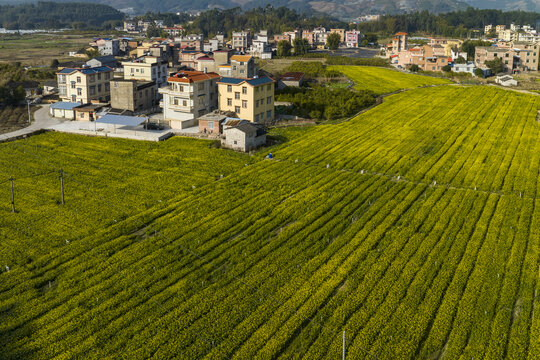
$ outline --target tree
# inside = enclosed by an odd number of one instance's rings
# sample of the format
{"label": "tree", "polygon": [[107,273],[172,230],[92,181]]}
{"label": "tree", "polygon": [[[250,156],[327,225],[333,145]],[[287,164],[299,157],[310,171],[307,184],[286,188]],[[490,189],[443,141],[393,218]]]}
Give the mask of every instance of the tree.
{"label": "tree", "polygon": [[278,42],[277,47],[277,56],[283,57],[284,56],[290,56],[291,54],[292,45],[291,45],[289,41],[285,40],[282,40]]}
{"label": "tree", "polygon": [[466,59],[465,59],[461,56],[459,56],[455,61],[456,64],[464,64],[466,63]]}
{"label": "tree", "polygon": [[89,49],[84,53],[86,53],[88,60],[92,59],[96,57],[99,57],[100,55],[99,51],[96,49]]}
{"label": "tree", "polygon": [[334,50],[338,49],[339,45],[341,41],[341,36],[337,33],[330,33],[327,37],[327,45],[329,49]]}
{"label": "tree", "polygon": [[489,68],[490,68],[493,74],[497,74],[505,71],[505,67],[501,58],[498,57],[490,61],[485,61],[485,65]]}
{"label": "tree", "polygon": [[13,97],[16,102],[18,102],[23,101],[26,97],[26,92],[22,86],[19,86],[13,90]]}
{"label": "tree", "polygon": [[452,71],[452,67],[450,65],[446,65],[442,67],[442,71],[444,72],[448,72],[447,73]]}
{"label": "tree", "polygon": [[161,36],[161,32],[160,30],[155,23],[153,23],[149,25],[146,32],[146,37],[148,38],[159,37]]}
{"label": "tree", "polygon": [[59,63],[58,59],[55,59],[51,61],[50,68],[53,69],[57,69],[59,65]]}
{"label": "tree", "polygon": [[412,64],[409,68],[410,71],[413,72],[418,72],[420,69],[418,65],[416,64]]}
{"label": "tree", "polygon": [[474,71],[474,74],[478,77],[482,77],[482,78],[484,77],[484,73],[482,69],[478,68],[477,67]]}
{"label": "tree", "polygon": [[307,39],[295,38],[293,42],[294,52],[295,55],[302,55],[307,53],[310,47],[309,43]]}

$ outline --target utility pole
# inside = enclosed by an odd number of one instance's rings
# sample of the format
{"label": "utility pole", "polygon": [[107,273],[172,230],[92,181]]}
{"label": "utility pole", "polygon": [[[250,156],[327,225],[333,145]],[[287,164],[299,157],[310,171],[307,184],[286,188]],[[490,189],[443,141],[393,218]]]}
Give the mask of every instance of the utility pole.
{"label": "utility pole", "polygon": [[31,123],[31,117],[30,106],[31,100],[27,99],[26,102],[27,100],[28,110],[28,119],[30,125]]}
{"label": "utility pole", "polygon": [[61,194],[61,202],[63,206],[65,204],[64,193],[63,175],[63,171],[64,170],[60,169],[60,176]]}
{"label": "utility pole", "polygon": [[342,360],[346,360],[346,334],[344,329],[343,333],[343,337],[342,354]]}
{"label": "utility pole", "polygon": [[12,212],[15,213],[15,206],[14,189],[14,180],[11,176],[9,179],[11,186],[11,198]]}

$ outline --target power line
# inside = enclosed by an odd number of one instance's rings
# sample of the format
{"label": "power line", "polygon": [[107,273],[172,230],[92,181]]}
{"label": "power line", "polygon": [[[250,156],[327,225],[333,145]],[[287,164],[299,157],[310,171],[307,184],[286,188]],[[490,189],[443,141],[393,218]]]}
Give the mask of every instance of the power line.
{"label": "power line", "polygon": [[[265,293],[256,285],[250,285],[241,278],[235,275],[230,273],[222,267],[218,267],[190,248],[185,246],[180,243],[175,244],[215,270],[220,272],[238,281],[253,291],[265,297],[280,306],[289,309],[294,313],[298,313],[298,310],[277,299],[273,296]],[[100,195],[99,192],[91,192],[94,194],[100,199],[115,208],[124,215],[133,216],[127,213],[126,213],[124,209],[111,202],[105,197]],[[93,188],[92,185],[81,182],[74,178],[74,176],[65,171],[63,174],[73,182],[88,188]],[[171,242],[174,241],[151,226],[146,224],[140,220],[138,220],[139,224],[150,228],[150,230],[154,230],[158,236],[162,236],[167,241]],[[301,315],[305,320],[320,327],[323,330],[330,330],[328,327],[305,315]],[[367,350],[359,346],[352,343],[352,341],[348,340],[348,344],[359,349],[374,359],[380,360],[379,358]],[[52,165],[51,162],[47,161],[40,156],[32,152],[30,153],[43,162]],[[334,335],[341,335],[341,331]],[[142,290],[138,285],[134,285],[138,288]],[[171,313],[168,309],[167,312]]]}

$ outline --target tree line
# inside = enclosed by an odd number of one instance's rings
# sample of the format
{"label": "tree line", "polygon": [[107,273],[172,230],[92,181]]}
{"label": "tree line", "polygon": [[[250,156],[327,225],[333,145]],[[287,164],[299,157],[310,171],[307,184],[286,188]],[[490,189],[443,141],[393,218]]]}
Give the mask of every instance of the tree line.
{"label": "tree line", "polygon": [[250,29],[253,33],[262,30],[267,30],[272,34],[277,34],[297,28],[310,29],[318,26],[322,26],[326,28],[348,28],[348,24],[333,18],[327,15],[319,15],[308,17],[293,10],[283,7],[275,8],[271,6],[267,6],[244,11],[240,7],[224,10],[214,9],[202,12],[200,15],[192,19],[192,22],[185,25],[187,32],[201,33],[205,36],[212,36],[219,32],[230,36],[233,31],[245,29]]}
{"label": "tree line", "polygon": [[427,11],[418,12],[398,15],[384,15],[377,21],[358,24],[359,30],[366,32],[375,32],[384,33],[388,35],[393,34],[398,31],[404,31],[410,33],[423,33],[454,37],[466,37],[472,29],[479,29],[483,32],[484,26],[489,24],[496,25],[505,25],[509,26],[512,23],[534,26],[540,17],[540,13],[536,12],[513,11],[505,12],[498,10],[481,10],[470,7],[465,10],[438,14],[433,14]]}
{"label": "tree line", "polygon": [[80,29],[112,28],[116,25],[120,25],[120,22],[124,17],[123,13],[109,6],[105,5],[89,3],[61,3],[40,1],[36,4],[32,4],[10,5],[0,6],[0,26],[10,30],[25,29],[57,29],[70,27]]}

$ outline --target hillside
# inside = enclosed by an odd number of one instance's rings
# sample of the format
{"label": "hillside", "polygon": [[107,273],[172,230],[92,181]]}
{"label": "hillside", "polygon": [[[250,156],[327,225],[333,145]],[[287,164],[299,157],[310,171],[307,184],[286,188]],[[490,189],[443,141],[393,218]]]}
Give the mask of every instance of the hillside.
{"label": "hillside", "polygon": [[[205,141],[177,137],[158,144],[50,133],[0,145],[0,199],[7,199],[0,207],[0,300],[0,344],[3,359],[103,358],[156,359],[166,358],[199,359],[333,359],[341,357],[342,331],[347,333],[347,358],[409,359],[446,358],[535,359],[540,349],[540,318],[537,292],[540,237],[540,126],[537,120],[540,97],[488,87],[440,86],[406,91],[386,98],[382,104],[342,124],[273,130],[272,135],[283,142],[252,156],[215,148]],[[66,172],[67,205],[58,205],[58,168]],[[15,176],[18,214],[9,212],[9,175]],[[404,78],[395,87],[411,87],[421,84]],[[348,72],[360,88],[365,74]],[[263,158],[270,151],[274,159]]]}
{"label": "hillside", "polygon": [[[296,10],[309,13],[318,12],[324,13],[344,19],[350,19],[365,14],[394,14],[415,11],[428,10],[435,13],[446,12],[464,9],[469,6],[507,10],[517,10],[540,11],[540,0],[412,0],[318,0],[314,1],[308,0],[267,0],[263,1],[253,0],[202,0],[198,1],[186,0],[165,0],[153,3],[142,0],[97,0],[98,3],[109,5],[128,13],[142,14],[148,11],[155,12],[180,12],[205,10],[213,8],[219,8],[223,9],[237,7],[250,8],[263,6],[269,4],[275,7],[284,6]],[[9,4],[31,2],[30,0],[0,0],[0,4]],[[70,0],[56,0],[60,2],[67,2]],[[94,3],[94,0],[82,0]]]}
{"label": "hillside", "polygon": [[67,3],[45,2],[40,1],[35,4],[25,4],[16,6],[10,5],[0,5],[0,26],[9,29],[58,29],[72,26],[77,28],[100,27],[106,22],[122,20],[124,16],[121,12],[107,5],[100,4],[71,2]]}

